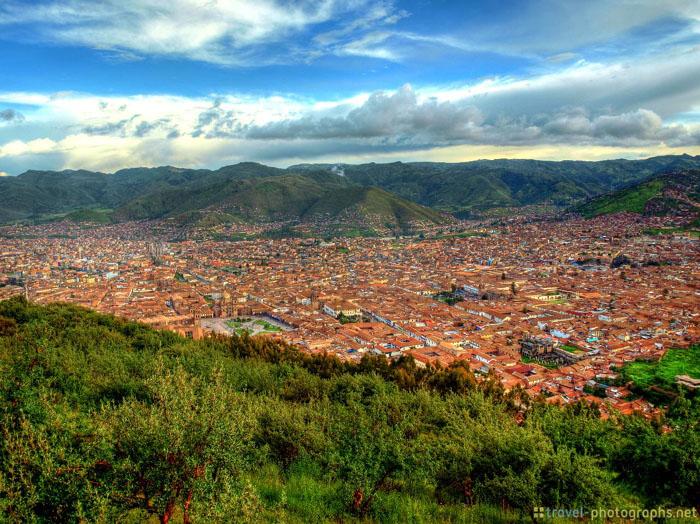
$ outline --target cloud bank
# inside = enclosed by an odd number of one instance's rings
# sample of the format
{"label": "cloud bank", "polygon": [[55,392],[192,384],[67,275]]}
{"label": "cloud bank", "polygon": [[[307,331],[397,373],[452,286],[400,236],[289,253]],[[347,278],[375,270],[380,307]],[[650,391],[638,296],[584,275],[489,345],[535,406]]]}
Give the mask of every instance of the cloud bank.
{"label": "cloud bank", "polygon": [[[391,1],[339,0],[196,2],[192,0],[173,0],[166,9],[157,0],[38,0],[33,9],[15,0],[7,0],[0,5],[0,29],[35,23],[37,38],[107,50],[128,59],[140,56],[176,57],[230,66],[267,64],[270,60],[314,61],[325,55],[370,57],[388,61],[402,61],[418,48],[437,46],[465,51],[492,48],[503,54],[531,54],[542,59],[524,70],[457,82],[424,82],[413,85],[397,80],[385,89],[322,94],[216,92],[201,97],[170,93],[121,96],[74,92],[0,92],[0,170],[14,174],[29,167],[113,169],[137,165],[208,166],[248,159],[283,165],[294,161],[427,158],[456,160],[510,155],[567,158],[588,155],[623,156],[673,152],[700,153],[700,49],[698,42],[700,13],[697,2],[677,0],[664,3],[591,1],[577,7],[579,18],[567,16],[565,3],[536,1],[520,14],[525,31],[516,23],[510,33],[493,24],[470,39],[447,34],[421,34],[398,27],[411,16]],[[566,43],[566,34],[579,45],[591,44],[595,36],[585,31],[596,19],[602,34],[612,35],[627,31],[616,44],[634,53],[598,46],[598,60]],[[649,22],[666,23],[654,38],[660,46],[635,45]],[[534,17],[542,31],[531,32]]]}

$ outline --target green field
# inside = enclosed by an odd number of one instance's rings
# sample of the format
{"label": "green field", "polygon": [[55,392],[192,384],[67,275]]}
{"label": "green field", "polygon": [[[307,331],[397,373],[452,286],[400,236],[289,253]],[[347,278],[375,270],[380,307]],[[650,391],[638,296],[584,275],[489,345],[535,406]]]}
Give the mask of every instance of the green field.
{"label": "green field", "polygon": [[688,375],[694,378],[700,378],[700,346],[694,346],[687,349],[673,348],[668,350],[662,359],[656,362],[637,361],[625,364],[621,373],[626,380],[632,380],[636,386],[645,389],[651,386],[669,386],[673,384],[677,375]]}
{"label": "green field", "polygon": [[254,322],[254,325],[262,326],[263,327],[265,332],[282,332],[283,330],[279,327],[262,320],[258,320]]}
{"label": "green field", "polygon": [[576,347],[569,345],[565,344],[558,347],[561,349],[570,353],[575,354],[581,352],[582,350]]}
{"label": "green field", "polygon": [[452,233],[447,233],[434,236],[426,238],[429,240],[440,240],[454,238],[481,237],[486,237],[490,236],[489,233],[478,231],[464,231],[466,232]]}
{"label": "green field", "polygon": [[679,227],[677,228],[669,228],[647,229],[642,231],[643,234],[651,235],[653,236],[666,234],[681,233],[685,233],[689,232],[693,236],[700,236],[700,230],[688,229],[684,227]]}

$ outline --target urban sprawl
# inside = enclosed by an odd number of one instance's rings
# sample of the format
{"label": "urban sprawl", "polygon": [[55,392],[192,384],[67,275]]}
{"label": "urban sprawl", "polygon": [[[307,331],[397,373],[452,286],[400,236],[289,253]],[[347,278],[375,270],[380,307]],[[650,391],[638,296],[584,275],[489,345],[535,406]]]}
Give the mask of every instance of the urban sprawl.
{"label": "urban sprawl", "polygon": [[[478,378],[495,373],[507,391],[520,386],[531,396],[545,395],[548,402],[565,404],[583,399],[597,403],[604,418],[614,410],[626,413],[638,411],[651,418],[659,408],[629,394],[625,387],[608,385],[624,363],[640,359],[658,360],[670,347],[685,348],[700,341],[700,242],[692,232],[673,232],[673,219],[621,213],[591,219],[524,216],[430,228],[417,237],[245,239],[260,232],[256,226],[224,224],[212,228],[186,231],[161,220],[98,226],[60,222],[37,225],[11,225],[0,227],[0,300],[22,293],[36,303],[68,302],[178,332],[185,337],[200,338],[212,332],[280,338],[309,352],[327,352],[345,360],[358,360],[367,354],[396,358],[409,354],[419,367],[465,361]],[[694,389],[700,382],[681,375],[675,379]]]}

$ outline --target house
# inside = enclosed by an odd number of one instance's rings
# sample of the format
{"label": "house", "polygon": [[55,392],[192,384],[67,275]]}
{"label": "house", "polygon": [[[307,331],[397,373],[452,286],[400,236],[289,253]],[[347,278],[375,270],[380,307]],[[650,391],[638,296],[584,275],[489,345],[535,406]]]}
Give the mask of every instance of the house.
{"label": "house", "polygon": [[337,318],[341,314],[346,317],[357,317],[361,316],[361,312],[360,307],[348,301],[332,301],[324,304],[323,311],[329,315]]}

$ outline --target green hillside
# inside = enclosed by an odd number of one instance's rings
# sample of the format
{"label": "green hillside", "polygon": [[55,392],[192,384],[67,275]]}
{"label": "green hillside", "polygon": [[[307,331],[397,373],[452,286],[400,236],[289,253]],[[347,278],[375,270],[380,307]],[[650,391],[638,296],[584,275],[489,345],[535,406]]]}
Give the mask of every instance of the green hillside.
{"label": "green hillside", "polygon": [[331,182],[318,183],[311,177],[289,174],[275,177],[217,181],[211,184],[198,183],[147,194],[120,207],[116,213],[121,219],[144,218],[158,218],[168,216],[174,216],[193,211],[212,208],[247,219],[276,218],[298,218],[322,195],[331,188],[339,187]]}
{"label": "green hillside", "polygon": [[445,221],[444,217],[433,210],[403,199],[377,188],[371,187],[354,186],[333,190],[326,193],[312,205],[304,215],[304,219],[334,218],[344,213],[353,213],[365,216],[378,217],[398,225],[402,226],[414,221],[440,224]]}
{"label": "green hillside", "polygon": [[625,211],[642,214],[644,211],[649,200],[660,193],[664,186],[662,180],[651,180],[640,184],[636,184],[632,186],[613,193],[597,197],[576,209],[583,214],[587,219],[599,215]]}
{"label": "green hillside", "polygon": [[190,185],[210,185],[216,182],[285,175],[285,171],[259,164],[247,162],[225,167],[215,171],[207,170],[182,169],[170,166],[127,169],[110,174],[82,170],[76,171],[28,171],[16,177],[1,177],[0,182],[0,222],[62,214],[86,207],[116,208],[146,194],[165,193],[174,188]]}
{"label": "green hillside", "polygon": [[[681,155],[658,157],[642,160],[614,160],[594,162],[566,161],[561,162],[509,159],[487,160],[459,163],[431,163],[427,162],[378,164],[374,163],[356,165],[340,164],[347,179],[358,185],[378,187],[404,198],[428,206],[454,212],[469,210],[484,210],[495,207],[518,206],[550,202],[560,205],[570,204],[576,200],[609,192],[659,173],[684,169],[700,169],[700,156]],[[291,171],[300,172],[312,169],[334,169],[336,164],[302,164],[287,168]]]}
{"label": "green hillside", "polygon": [[608,194],[597,196],[573,208],[573,211],[583,214],[586,218],[623,211],[641,214],[654,215],[664,215],[670,213],[686,211],[692,213],[696,204],[700,202],[700,171],[691,170],[664,174],[655,176],[647,180]]}
{"label": "green hillside", "polygon": [[[596,162],[553,162],[529,160],[484,160],[452,164],[427,162],[379,164],[343,165],[343,177],[332,174],[333,164],[303,164],[283,170],[250,162],[241,163],[216,170],[179,168],[170,166],[126,169],[110,174],[85,171],[28,171],[16,177],[0,177],[0,223],[23,219],[34,219],[48,215],[62,215],[81,208],[123,208],[125,216],[141,217],[160,216],[203,208],[216,203],[215,191],[223,191],[222,197],[231,197],[233,204],[261,203],[259,213],[264,216],[284,215],[274,207],[282,205],[282,197],[256,195],[254,191],[247,197],[239,193],[237,182],[244,189],[256,181],[296,174],[321,184],[329,183],[350,186],[378,187],[397,196],[422,205],[461,214],[494,208],[549,203],[568,205],[574,201],[610,192],[635,183],[659,173],[700,168],[700,156],[679,155],[658,157],[642,160],[615,160]],[[295,188],[279,188],[283,195],[287,189],[291,215],[302,213],[304,203],[313,204],[295,193]]]}
{"label": "green hillside", "polygon": [[595,409],[581,403],[563,408],[503,391],[494,375],[478,385],[466,366],[456,364],[447,369],[419,368],[407,357],[390,363],[382,357],[364,357],[361,363],[345,363],[326,355],[310,356],[277,341],[223,336],[196,341],[69,305],[33,306],[20,297],[0,303],[0,515],[8,522],[267,522],[468,523],[531,522],[533,507],[691,507],[700,486],[700,434],[697,430],[698,398],[687,399],[686,414],[671,421],[672,433],[635,415],[601,421]]}
{"label": "green hillside", "polygon": [[83,222],[95,224],[108,224],[112,223],[111,210],[96,209],[88,208],[82,208],[66,214],[64,218],[72,222],[78,223]]}
{"label": "green hillside", "polygon": [[349,186],[346,179],[325,171],[312,171],[303,175],[287,174],[280,176],[216,182],[210,185],[190,184],[146,195],[122,206],[115,213],[120,219],[176,217],[189,216],[193,213],[205,213],[217,212],[236,217],[240,220],[253,221],[277,220],[304,221],[326,220],[350,222],[359,217],[379,219],[405,228],[412,222],[442,223],[446,219],[433,210],[405,200],[377,188]]}

